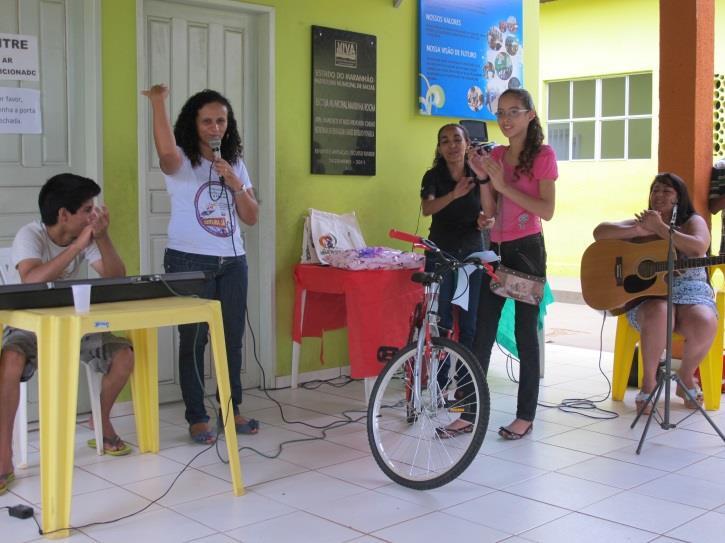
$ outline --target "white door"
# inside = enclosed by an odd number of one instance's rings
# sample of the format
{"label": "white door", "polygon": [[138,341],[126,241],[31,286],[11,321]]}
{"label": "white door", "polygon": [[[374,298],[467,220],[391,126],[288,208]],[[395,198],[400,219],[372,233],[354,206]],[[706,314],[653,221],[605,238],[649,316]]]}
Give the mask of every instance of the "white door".
{"label": "white door", "polygon": [[[206,88],[218,90],[228,98],[235,112],[244,148],[244,159],[258,194],[261,181],[259,158],[259,127],[257,86],[259,57],[258,17],[224,3],[204,4],[156,0],[145,0],[142,22],[144,59],[139,84],[143,89],[155,83],[166,83],[170,86],[169,113],[173,123],[186,99],[196,92]],[[162,273],[170,206],[153,141],[150,108],[142,99],[140,129],[140,169],[142,268],[144,273]],[[159,335],[159,393],[161,401],[172,401],[180,399],[177,362],[178,336],[176,330],[160,330]],[[250,269],[248,311],[255,334],[259,331],[259,297],[253,294],[259,292],[259,226],[242,229]],[[259,371],[253,355],[249,331],[247,330],[243,355],[242,378],[245,387],[259,385]],[[216,385],[207,352],[205,370],[207,393],[212,393]]]}
{"label": "white door", "polygon": [[96,152],[100,147],[98,140],[101,135],[96,129],[97,90],[94,57],[97,46],[92,20],[96,3],[82,0],[60,0],[52,2],[43,2],[39,0],[1,0],[0,32],[32,35],[38,37],[40,81],[26,81],[0,80],[0,86],[40,89],[41,96],[42,134],[34,135],[0,134],[0,186],[3,196],[0,200],[0,246],[9,246],[19,227],[39,217],[37,202],[38,190],[49,177],[58,173],[71,172],[91,177],[99,182]]}
{"label": "white door", "polygon": [[[36,0],[0,0],[0,32],[38,36],[40,81],[26,81],[0,80],[0,86],[40,89],[41,100],[42,133],[37,135],[0,134],[0,246],[10,246],[17,230],[23,225],[39,217],[37,200],[39,189],[49,177],[62,172],[71,172],[92,178],[102,185],[99,175],[99,154],[101,134],[97,126],[100,86],[97,81],[97,54],[99,50],[97,29],[95,25],[98,7],[97,1],[73,0],[56,0],[52,2]],[[34,378],[29,384],[29,420],[37,420],[37,382]],[[84,377],[79,382],[79,411],[90,411]]]}

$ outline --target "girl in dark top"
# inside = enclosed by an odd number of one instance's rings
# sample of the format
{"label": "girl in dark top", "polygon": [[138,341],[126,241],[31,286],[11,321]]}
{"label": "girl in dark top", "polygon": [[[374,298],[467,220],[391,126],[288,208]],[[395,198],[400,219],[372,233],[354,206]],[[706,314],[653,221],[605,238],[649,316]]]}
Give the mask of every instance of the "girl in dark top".
{"label": "girl in dark top", "polygon": [[[447,124],[439,129],[433,166],[425,174],[422,181],[421,194],[423,215],[432,217],[429,238],[443,251],[461,260],[470,254],[483,249],[481,229],[491,226],[492,220],[488,220],[482,212],[481,192],[474,174],[467,165],[467,154],[470,144],[470,138],[466,129],[458,124]],[[481,279],[479,271],[474,271],[468,278],[468,310],[459,309],[459,342],[471,350],[476,327],[476,317]],[[453,329],[453,314],[452,305],[456,284],[454,273],[448,272],[441,283],[438,300],[439,326],[449,330]],[[445,395],[448,370],[446,365],[439,373],[439,384]],[[436,265],[436,255],[427,254],[426,270],[431,271]]]}

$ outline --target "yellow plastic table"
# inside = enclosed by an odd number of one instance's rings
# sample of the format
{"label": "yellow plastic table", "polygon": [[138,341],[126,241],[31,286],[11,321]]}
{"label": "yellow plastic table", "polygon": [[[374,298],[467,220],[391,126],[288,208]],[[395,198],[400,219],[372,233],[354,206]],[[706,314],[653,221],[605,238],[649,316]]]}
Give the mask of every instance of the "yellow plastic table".
{"label": "yellow plastic table", "polygon": [[0,324],[36,332],[38,343],[40,462],[42,529],[51,538],[67,537],[70,520],[80,345],[81,337],[88,333],[128,330],[134,346],[135,367],[131,377],[133,402],[140,452],[159,452],[157,327],[203,322],[208,324],[218,386],[234,494],[240,497],[244,492],[233,416],[228,412],[230,407],[230,387],[220,303],[214,300],[185,297],[166,298],[93,304],[89,313],[77,315],[73,307],[33,309],[0,310]]}

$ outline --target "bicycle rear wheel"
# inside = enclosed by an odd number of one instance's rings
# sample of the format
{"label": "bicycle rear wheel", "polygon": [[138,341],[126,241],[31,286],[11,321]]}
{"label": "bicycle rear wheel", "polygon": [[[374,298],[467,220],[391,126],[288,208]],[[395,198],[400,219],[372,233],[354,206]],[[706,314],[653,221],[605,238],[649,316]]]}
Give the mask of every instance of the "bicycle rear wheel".
{"label": "bicycle rear wheel", "polygon": [[[431,353],[423,355],[421,371],[421,389],[418,402],[416,398],[414,380],[416,353],[416,343],[412,343],[401,349],[387,365],[377,379],[372,392],[368,408],[367,427],[369,444],[376,462],[389,478],[406,487],[422,490],[437,488],[453,480],[468,467],[479,450],[487,430],[490,408],[490,398],[485,378],[476,357],[466,347],[446,338],[432,338]],[[472,431],[445,438],[437,428],[444,428],[461,416],[472,423]],[[456,388],[456,401],[447,402],[438,382],[445,382],[448,389]],[[445,379],[437,379],[436,374],[443,366],[445,359],[451,362],[445,366],[448,372]]]}

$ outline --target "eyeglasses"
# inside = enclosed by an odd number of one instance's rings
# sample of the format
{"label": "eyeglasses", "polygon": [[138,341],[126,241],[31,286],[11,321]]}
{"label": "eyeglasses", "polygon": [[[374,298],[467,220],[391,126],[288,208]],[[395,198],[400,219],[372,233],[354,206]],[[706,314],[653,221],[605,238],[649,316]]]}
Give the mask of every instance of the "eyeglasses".
{"label": "eyeglasses", "polygon": [[521,114],[530,111],[529,109],[524,109],[514,108],[507,111],[501,110],[496,111],[495,114],[496,118],[499,119],[503,118],[514,119],[518,118]]}

